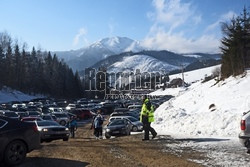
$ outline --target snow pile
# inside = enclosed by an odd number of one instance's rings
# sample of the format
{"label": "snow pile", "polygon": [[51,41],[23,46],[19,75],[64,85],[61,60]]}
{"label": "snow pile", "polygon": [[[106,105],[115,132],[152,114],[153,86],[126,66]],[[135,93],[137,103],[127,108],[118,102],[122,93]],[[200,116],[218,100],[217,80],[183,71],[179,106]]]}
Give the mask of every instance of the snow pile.
{"label": "snow pile", "polygon": [[[3,87],[1,91],[0,89],[0,103],[4,103],[12,101],[28,101],[34,99],[39,97],[37,96],[34,96],[25,94],[19,91],[15,91],[9,88],[5,87]],[[41,97],[43,96],[38,96],[40,97]]]}
{"label": "snow pile", "polygon": [[[155,121],[152,126],[161,134],[169,134],[177,136],[221,137],[237,137],[240,130],[240,120],[243,112],[250,110],[250,72],[249,70],[245,77],[231,77],[217,84],[215,80],[211,80],[205,83],[197,82],[193,84],[185,90],[182,88],[178,88],[175,93],[176,97],[166,102],[155,111]],[[157,93],[165,94],[164,93],[168,94],[169,90]]]}

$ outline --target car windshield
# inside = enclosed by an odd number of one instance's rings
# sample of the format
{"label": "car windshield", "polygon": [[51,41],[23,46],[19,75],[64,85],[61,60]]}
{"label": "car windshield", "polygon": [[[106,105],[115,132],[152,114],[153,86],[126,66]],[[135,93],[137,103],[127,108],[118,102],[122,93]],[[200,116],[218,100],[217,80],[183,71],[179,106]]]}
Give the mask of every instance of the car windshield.
{"label": "car windshield", "polygon": [[122,120],[115,120],[109,124],[110,126],[119,125],[124,125],[124,121]]}
{"label": "car windshield", "polygon": [[55,126],[53,125],[57,126],[60,125],[56,122],[48,121],[41,121],[37,122],[37,125],[40,126]]}

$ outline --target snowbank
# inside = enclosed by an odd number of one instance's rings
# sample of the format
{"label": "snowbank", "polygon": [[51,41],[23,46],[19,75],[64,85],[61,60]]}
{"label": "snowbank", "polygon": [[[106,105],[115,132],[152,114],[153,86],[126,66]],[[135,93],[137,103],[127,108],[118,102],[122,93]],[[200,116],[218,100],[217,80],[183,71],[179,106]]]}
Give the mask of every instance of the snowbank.
{"label": "snowbank", "polygon": [[[179,88],[175,90],[176,97],[162,104],[155,112],[155,122],[151,125],[161,134],[169,134],[179,136],[220,137],[237,137],[240,130],[240,121],[242,113],[250,109],[250,70],[245,77],[231,77],[217,84],[215,80],[211,80],[202,84],[200,81],[193,84],[188,88],[186,90]],[[173,91],[171,89],[163,92],[157,92],[163,94]],[[193,77],[196,75],[194,72]]]}

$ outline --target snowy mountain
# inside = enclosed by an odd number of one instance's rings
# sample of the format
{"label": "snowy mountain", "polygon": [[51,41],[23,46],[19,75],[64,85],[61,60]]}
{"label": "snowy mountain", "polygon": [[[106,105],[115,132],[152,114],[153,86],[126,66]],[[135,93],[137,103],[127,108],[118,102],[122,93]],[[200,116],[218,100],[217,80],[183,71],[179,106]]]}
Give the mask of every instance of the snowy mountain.
{"label": "snowy mountain", "polygon": [[142,55],[136,54],[136,55],[125,57],[120,61],[116,62],[110,66],[108,68],[108,72],[116,72],[114,73],[120,72],[129,71],[127,72],[134,71],[137,69],[138,69],[142,72],[155,72],[166,71],[170,71],[174,70],[179,69],[179,67],[167,63],[154,58],[146,55]]}
{"label": "snowy mountain", "polygon": [[[198,57],[186,56],[167,51],[142,51],[140,52],[124,52],[120,54],[116,55],[109,56],[109,57],[100,61],[91,67],[98,69],[99,67],[103,67],[107,68],[108,72],[117,72],[130,71],[134,71],[139,68],[143,72],[147,71],[148,72],[160,72],[162,71],[170,73],[178,73],[182,67],[185,67],[185,70],[192,70],[206,67],[215,65],[221,62],[217,60],[204,58],[202,54]],[[85,74],[82,71],[81,74]],[[208,55],[210,54],[205,54]]]}
{"label": "snowy mountain", "polygon": [[89,46],[84,48],[78,49],[80,50],[61,52],[55,52],[59,58],[63,58],[68,65],[75,71],[76,70],[80,71],[84,69],[93,65],[99,61],[104,59],[110,56],[111,55],[119,54],[123,52],[130,51],[137,52],[143,50],[143,47],[141,47],[139,42],[128,38],[126,37],[113,37],[111,38],[105,38],[95,42]]}

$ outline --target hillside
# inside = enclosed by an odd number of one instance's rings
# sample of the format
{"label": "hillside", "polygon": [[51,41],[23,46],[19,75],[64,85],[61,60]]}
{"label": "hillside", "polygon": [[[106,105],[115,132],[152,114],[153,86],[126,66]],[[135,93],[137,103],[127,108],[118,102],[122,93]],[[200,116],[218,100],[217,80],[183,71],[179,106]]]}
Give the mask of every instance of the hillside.
{"label": "hillside", "polygon": [[[216,84],[216,80],[211,80],[207,82],[203,83],[199,81],[186,88],[167,89],[164,91],[159,90],[151,94],[156,95],[171,94],[176,96],[174,98],[166,102],[157,109],[155,113],[156,120],[153,125],[158,131],[164,134],[171,134],[183,136],[217,137],[237,137],[240,130],[239,124],[242,114],[250,109],[250,92],[248,91],[250,88],[250,72],[249,70],[245,76],[231,77]],[[185,74],[187,81],[192,82],[198,80],[207,74],[211,73],[213,69],[218,67],[217,65],[213,68],[208,68],[205,70],[198,70]],[[170,76],[170,78],[177,77],[176,76]]]}

